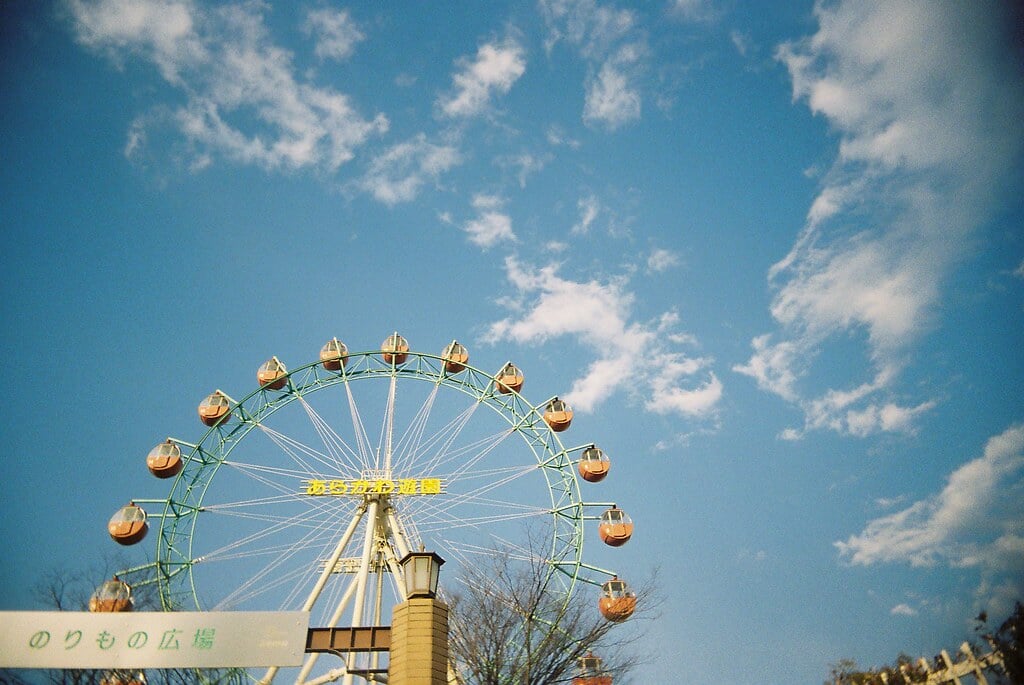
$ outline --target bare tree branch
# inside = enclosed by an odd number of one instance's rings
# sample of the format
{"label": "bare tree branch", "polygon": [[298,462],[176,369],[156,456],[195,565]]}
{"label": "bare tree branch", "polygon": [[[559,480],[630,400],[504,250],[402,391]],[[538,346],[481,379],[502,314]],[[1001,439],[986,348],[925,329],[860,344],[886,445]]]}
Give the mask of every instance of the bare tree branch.
{"label": "bare tree branch", "polygon": [[579,660],[591,652],[601,655],[607,672],[620,682],[644,657],[635,647],[643,636],[643,629],[656,610],[653,578],[638,589],[638,610],[625,625],[606,621],[598,612],[596,594],[580,588],[567,604],[547,587],[549,575],[543,562],[520,562],[505,556],[496,556],[492,563],[470,568],[461,579],[462,590],[448,597],[451,623],[450,653],[465,685],[546,685],[569,682],[575,674]]}

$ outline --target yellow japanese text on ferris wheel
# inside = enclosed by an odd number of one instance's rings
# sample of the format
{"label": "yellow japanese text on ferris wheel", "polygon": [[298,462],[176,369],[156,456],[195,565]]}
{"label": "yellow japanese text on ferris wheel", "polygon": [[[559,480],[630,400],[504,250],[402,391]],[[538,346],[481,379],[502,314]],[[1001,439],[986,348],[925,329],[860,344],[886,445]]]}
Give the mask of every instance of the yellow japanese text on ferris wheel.
{"label": "yellow japanese text on ferris wheel", "polygon": [[438,478],[423,478],[421,479],[378,479],[374,480],[362,479],[326,479],[322,480],[314,479],[303,481],[306,485],[305,494],[311,496],[336,496],[393,495],[411,496],[420,495],[434,495],[443,494],[443,480]]}

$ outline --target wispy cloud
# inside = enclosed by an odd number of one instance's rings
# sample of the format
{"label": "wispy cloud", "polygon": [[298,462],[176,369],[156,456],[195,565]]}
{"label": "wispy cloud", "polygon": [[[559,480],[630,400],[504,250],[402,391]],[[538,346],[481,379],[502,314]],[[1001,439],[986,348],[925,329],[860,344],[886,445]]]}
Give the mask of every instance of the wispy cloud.
{"label": "wispy cloud", "polygon": [[600,125],[612,131],[641,117],[641,97],[632,75],[639,60],[639,53],[636,46],[629,45],[625,47],[614,56],[603,63],[595,77],[589,78],[586,88],[583,119],[588,125]]}
{"label": "wispy cloud", "polygon": [[901,603],[893,607],[890,611],[890,615],[909,616],[914,616],[918,613],[916,609],[905,603]]}
{"label": "wispy cloud", "polygon": [[437,181],[441,174],[459,164],[462,158],[457,149],[451,146],[431,143],[424,134],[419,134],[410,140],[393,146],[373,159],[366,174],[356,185],[379,201],[390,205],[413,200],[426,182]]}
{"label": "wispy cloud", "polygon": [[[992,199],[991,190],[1010,167],[1024,137],[1024,83],[1000,51],[992,48],[992,36],[1001,35],[1000,17],[987,6],[972,4],[934,8],[911,4],[840,3],[816,6],[819,31],[809,39],[780,46],[776,56],[791,72],[794,98],[806,101],[812,111],[827,118],[840,137],[839,154],[809,210],[806,225],[791,251],[768,274],[777,291],[770,308],[779,330],[754,339],[751,359],[733,369],[756,379],[760,387],[804,407],[806,429],[827,428],[854,435],[913,430],[914,419],[934,406],[930,398],[904,405],[892,397],[894,385],[916,342],[933,324],[939,308],[942,281],[968,249],[972,233],[984,224]],[[823,347],[856,331],[866,334],[865,360],[873,367],[873,378],[846,390],[805,388],[809,364]]]}
{"label": "wispy cloud", "polygon": [[632,321],[631,311],[634,298],[625,280],[575,282],[561,277],[555,264],[539,268],[528,267],[509,257],[505,265],[508,278],[518,292],[519,298],[506,308],[515,314],[490,324],[485,340],[492,343],[508,340],[531,345],[562,337],[570,337],[594,353],[595,358],[563,397],[578,410],[586,412],[595,410],[603,401],[616,392],[633,391],[646,410],[661,414],[676,414],[698,419],[713,416],[722,394],[722,384],[712,370],[711,358],[690,356],[678,348],[692,343],[692,337],[678,333],[678,315],[669,311],[651,323]]}
{"label": "wispy cloud", "polygon": [[679,264],[679,258],[677,254],[665,249],[654,249],[649,256],[647,260],[647,268],[649,272],[656,273],[665,271]]}
{"label": "wispy cloud", "polygon": [[526,188],[527,178],[532,174],[540,172],[553,157],[549,154],[534,154],[525,152],[517,155],[499,156],[496,161],[499,166],[505,169],[514,169],[516,172],[516,177],[520,188]]}
{"label": "wispy cloud", "polygon": [[570,232],[575,235],[587,234],[599,214],[601,207],[599,199],[594,194],[578,199],[577,206],[579,213],[579,219],[573,226]]}
{"label": "wispy cloud", "polygon": [[577,149],[581,146],[579,140],[567,136],[564,130],[556,125],[551,125],[546,132],[546,139],[550,145],[557,147],[561,146],[565,146],[571,149]]}
{"label": "wispy cloud", "polygon": [[752,50],[752,42],[749,34],[738,30],[732,30],[730,33],[730,40],[737,51],[741,56],[745,56]]}
{"label": "wispy cloud", "polygon": [[474,60],[460,59],[460,71],[453,76],[453,92],[450,96],[440,98],[438,102],[441,110],[447,117],[467,117],[476,115],[486,110],[493,95],[508,93],[516,81],[525,73],[526,65],[523,49],[515,40],[508,39],[503,42],[483,44],[478,50]]}
{"label": "wispy cloud", "polygon": [[647,42],[638,27],[638,20],[635,12],[599,4],[594,0],[541,0],[540,6],[548,31],[547,47],[550,51],[560,41],[565,41],[576,48],[589,66],[584,85],[585,94],[583,120],[589,126],[613,130],[640,118],[642,106],[639,82],[644,70],[643,60],[647,52]]}
{"label": "wispy cloud", "polygon": [[1018,597],[1024,588],[1020,583],[1024,573],[1024,522],[1021,505],[1024,495],[1024,426],[1016,425],[987,440],[982,456],[969,461],[951,473],[944,488],[937,494],[918,501],[898,512],[870,521],[862,532],[835,544],[841,555],[853,564],[906,563],[915,566],[973,567],[981,571],[985,586],[1006,588],[1008,581]]}
{"label": "wispy cloud", "polygon": [[358,113],[344,94],[305,81],[296,75],[291,53],[271,42],[263,23],[263,5],[249,3],[202,8],[189,1],[159,0],[102,0],[96,2],[72,0],[69,5],[78,41],[120,62],[131,56],[152,62],[168,84],[178,88],[186,103],[171,109],[168,116],[159,115],[162,109],[136,118],[125,153],[134,154],[147,139],[145,126],[155,122],[171,124],[186,139],[193,152],[193,169],[207,166],[216,154],[244,164],[254,164],[267,169],[316,167],[333,172],[354,156],[355,150],[373,136],[388,131],[389,121],[382,113],[368,119]]}
{"label": "wispy cloud", "polygon": [[705,22],[714,19],[717,15],[715,8],[710,0],[671,0],[668,5],[668,12],[670,16],[693,22]]}

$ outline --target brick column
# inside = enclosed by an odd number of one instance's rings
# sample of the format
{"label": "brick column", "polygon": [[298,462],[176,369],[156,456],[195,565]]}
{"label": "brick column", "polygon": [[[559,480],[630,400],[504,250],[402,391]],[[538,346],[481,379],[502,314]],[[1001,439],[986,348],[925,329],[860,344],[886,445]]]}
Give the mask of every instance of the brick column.
{"label": "brick column", "polygon": [[439,600],[430,598],[414,598],[393,607],[391,642],[388,673],[389,685],[448,685],[448,606]]}

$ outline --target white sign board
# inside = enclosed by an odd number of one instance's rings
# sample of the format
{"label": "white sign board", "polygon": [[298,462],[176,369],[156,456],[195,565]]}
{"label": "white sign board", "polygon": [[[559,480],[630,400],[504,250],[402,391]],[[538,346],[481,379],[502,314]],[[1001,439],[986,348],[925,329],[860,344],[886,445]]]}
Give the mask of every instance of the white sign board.
{"label": "white sign board", "polygon": [[0,667],[100,669],[167,668],[197,667],[202,668],[288,666],[301,665],[305,650],[309,619],[309,612],[134,612],[112,613],[56,612],[0,612]]}

